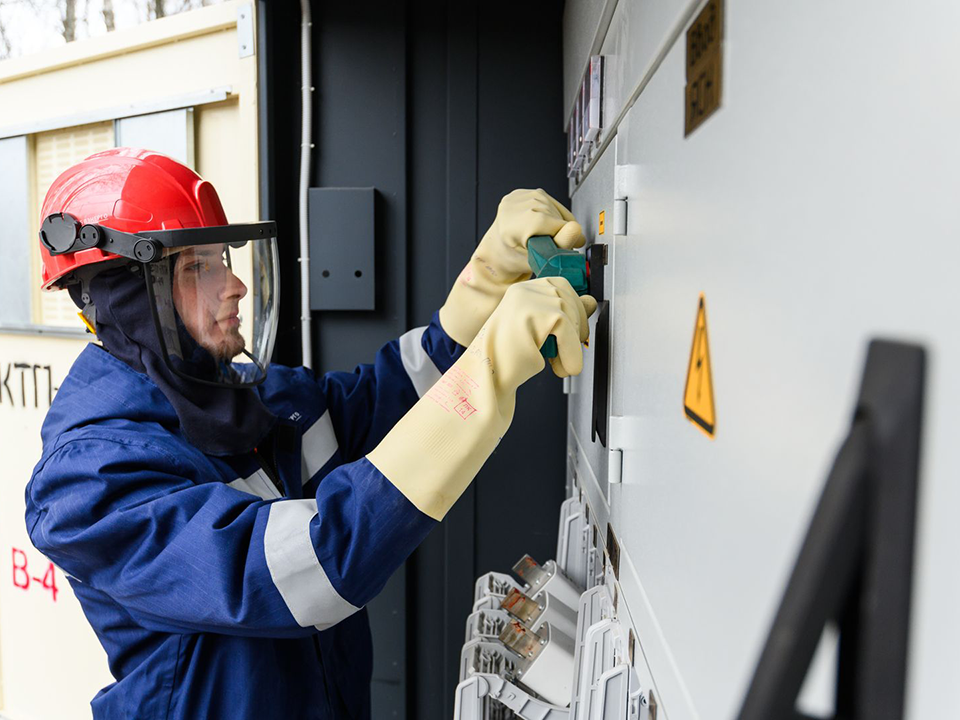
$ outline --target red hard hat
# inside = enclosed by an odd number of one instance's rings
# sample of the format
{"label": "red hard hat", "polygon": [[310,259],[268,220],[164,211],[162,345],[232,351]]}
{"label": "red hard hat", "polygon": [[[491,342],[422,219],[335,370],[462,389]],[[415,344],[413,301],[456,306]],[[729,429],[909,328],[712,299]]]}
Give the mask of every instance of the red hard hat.
{"label": "red hard hat", "polygon": [[[98,224],[126,233],[226,225],[228,222],[215,188],[186,166],[158,152],[124,147],[96,153],[63,172],[50,186],[43,203],[40,221],[54,213],[70,213],[83,224]],[[41,242],[42,290],[59,290],[59,282],[78,268],[123,258],[95,247],[76,252],[52,256]]]}

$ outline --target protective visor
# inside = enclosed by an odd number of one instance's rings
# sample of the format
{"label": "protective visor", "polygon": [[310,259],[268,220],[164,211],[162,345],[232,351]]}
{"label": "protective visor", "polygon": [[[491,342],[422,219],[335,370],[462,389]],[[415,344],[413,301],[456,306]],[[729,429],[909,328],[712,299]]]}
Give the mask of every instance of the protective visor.
{"label": "protective visor", "polygon": [[277,249],[275,238],[243,242],[190,245],[168,253],[161,261],[146,264],[146,279],[161,347],[170,368],[179,375],[210,384],[240,387],[258,384],[265,378],[274,343],[278,304]]}
{"label": "protective visor", "polygon": [[97,247],[135,261],[142,268],[162,355],[169,368],[179,376],[210,385],[249,388],[264,380],[273,350],[279,301],[278,260],[276,223],[272,221],[198,228],[125,233],[97,225],[80,225],[71,215],[58,215],[46,218],[40,238],[51,252],[59,254]]}

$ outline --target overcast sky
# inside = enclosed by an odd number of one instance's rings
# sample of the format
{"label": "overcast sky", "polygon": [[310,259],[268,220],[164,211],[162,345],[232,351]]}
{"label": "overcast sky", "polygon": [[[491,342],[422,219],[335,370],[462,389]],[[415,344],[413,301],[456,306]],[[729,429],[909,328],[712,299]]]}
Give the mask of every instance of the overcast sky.
{"label": "overcast sky", "polygon": [[[10,53],[4,57],[2,43],[0,43],[0,58],[21,56],[64,45],[61,15],[65,3],[61,0],[0,0],[0,25],[10,45]],[[107,34],[102,14],[103,0],[76,0],[77,21],[76,40]],[[113,0],[115,26],[117,30],[134,26],[151,18],[147,0]],[[165,0],[166,14],[174,14],[183,10],[219,3],[223,0]]]}

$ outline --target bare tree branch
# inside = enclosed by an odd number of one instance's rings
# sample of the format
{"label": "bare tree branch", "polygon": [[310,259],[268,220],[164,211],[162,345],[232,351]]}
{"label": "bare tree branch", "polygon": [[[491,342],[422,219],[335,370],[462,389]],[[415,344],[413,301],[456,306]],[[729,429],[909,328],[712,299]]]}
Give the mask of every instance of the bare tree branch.
{"label": "bare tree branch", "polygon": [[103,0],[102,14],[107,31],[112,33],[115,29],[115,19],[113,5],[113,0]]}
{"label": "bare tree branch", "polygon": [[[0,59],[5,59],[11,56],[12,48],[7,33],[2,15],[0,12]],[[2,9],[2,5],[0,5],[0,9]]]}
{"label": "bare tree branch", "polygon": [[[223,0],[100,0],[100,5],[90,0],[0,0],[0,60],[21,55],[27,47],[36,45],[40,34],[60,36],[68,43],[91,35],[99,26],[96,16],[101,14],[106,32],[116,32],[118,20],[122,23],[122,17],[117,16],[116,9],[135,9],[141,22],[147,21],[217,4]],[[27,37],[32,39],[25,44]]]}
{"label": "bare tree branch", "polygon": [[62,19],[62,33],[66,42],[73,42],[76,38],[76,0],[64,0],[64,6],[61,17]]}

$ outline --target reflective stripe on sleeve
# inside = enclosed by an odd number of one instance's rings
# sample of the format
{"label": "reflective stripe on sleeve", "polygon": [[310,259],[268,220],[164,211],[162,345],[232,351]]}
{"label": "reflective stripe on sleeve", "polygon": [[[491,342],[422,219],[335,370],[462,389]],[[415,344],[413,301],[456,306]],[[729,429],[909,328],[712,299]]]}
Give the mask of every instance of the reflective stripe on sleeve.
{"label": "reflective stripe on sleeve", "polygon": [[422,338],[426,328],[420,327],[409,331],[399,338],[400,353],[403,366],[419,397],[423,397],[426,392],[440,379],[441,374],[422,346]]}
{"label": "reflective stripe on sleeve", "polygon": [[302,485],[308,483],[315,474],[331,459],[338,449],[338,444],[329,409],[302,435]]}
{"label": "reflective stripe on sleeve", "polygon": [[262,469],[258,469],[257,471],[247,478],[239,478],[227,484],[228,486],[249,494],[268,500],[282,497],[275,485],[271,482]]}
{"label": "reflective stripe on sleeve", "polygon": [[303,627],[315,626],[320,630],[326,629],[349,616],[359,609],[346,601],[337,593],[327,577],[316,555],[310,536],[310,521],[318,512],[316,501],[312,499],[298,500],[282,500],[271,504],[264,537],[264,547],[266,562],[273,582],[297,623]]}

